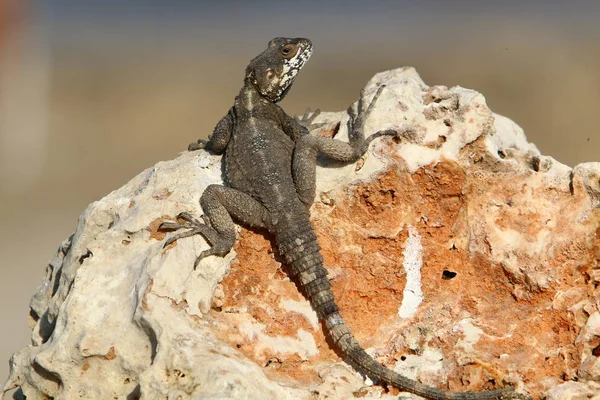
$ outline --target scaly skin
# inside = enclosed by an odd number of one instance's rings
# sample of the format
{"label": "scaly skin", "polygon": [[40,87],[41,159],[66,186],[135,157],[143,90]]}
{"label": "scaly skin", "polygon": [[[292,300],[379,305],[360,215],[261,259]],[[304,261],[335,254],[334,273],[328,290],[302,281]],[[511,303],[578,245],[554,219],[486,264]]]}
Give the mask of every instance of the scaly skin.
{"label": "scaly skin", "polygon": [[[276,104],[287,94],[296,75],[311,55],[312,45],[308,39],[274,38],[264,52],[251,61],[246,70],[244,85],[227,115],[221,119],[207,143],[199,141],[190,145],[190,150],[205,148],[224,155],[227,186],[209,185],[200,200],[204,215],[205,224],[201,223],[185,212],[179,216],[185,223],[164,222],[160,229],[169,230],[190,228],[169,239],[165,246],[179,239],[197,234],[203,235],[212,247],[200,254],[195,265],[203,258],[210,255],[225,256],[231,249],[236,238],[233,218],[245,226],[267,229],[274,237],[279,250],[291,271],[291,278],[297,282],[327,329],[327,334],[343,354],[347,362],[374,380],[386,382],[400,389],[431,399],[449,399],[474,400],[518,398],[512,387],[486,392],[449,392],[430,387],[402,376],[379,363],[366,353],[348,329],[337,307],[314,230],[310,222],[309,208],[315,196],[315,173],[317,152],[336,160],[353,163],[363,155],[374,138],[395,133],[386,131],[364,138],[363,126],[383,88],[379,89],[365,111],[362,92],[357,114],[350,109],[349,142],[311,136],[305,126],[289,116]],[[314,115],[305,122],[311,123]]]}

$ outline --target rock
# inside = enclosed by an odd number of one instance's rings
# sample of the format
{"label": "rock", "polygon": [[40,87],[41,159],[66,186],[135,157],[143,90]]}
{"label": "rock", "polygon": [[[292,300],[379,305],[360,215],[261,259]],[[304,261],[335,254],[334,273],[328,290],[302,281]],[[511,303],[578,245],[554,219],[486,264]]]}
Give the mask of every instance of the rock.
{"label": "rock", "polygon": [[[515,123],[490,111],[480,93],[458,87],[427,87],[411,67],[376,74],[365,89],[369,98],[382,83],[387,86],[367,124],[367,132],[393,128],[399,132],[397,139],[376,139],[363,161],[348,166],[322,160],[318,172],[318,193],[311,213],[338,301],[346,322],[369,353],[390,367],[430,385],[452,390],[481,390],[511,384],[537,398],[570,399],[597,393],[600,376],[600,267],[600,163],[589,163],[570,168],[541,154]],[[47,277],[31,301],[32,344],[11,357],[11,374],[3,390],[18,388],[29,399],[111,398],[116,399],[268,398],[279,399],[371,397],[392,399],[399,391],[376,386],[343,363],[326,341],[315,315],[273,254],[270,241],[261,234],[243,229],[233,252],[224,258],[208,257],[193,271],[194,258],[208,246],[199,235],[163,249],[165,234],[157,231],[159,224],[185,210],[200,216],[199,197],[208,184],[221,182],[220,158],[199,150],[153,166],[101,200],[91,204],[80,218],[75,234],[65,241],[47,268]],[[347,113],[323,113],[316,122],[327,123],[318,133],[347,140]]]}
{"label": "rock", "polygon": [[590,382],[585,383],[570,381],[553,387],[547,394],[546,399],[549,400],[577,400],[581,399],[600,400],[600,386],[598,383]]}

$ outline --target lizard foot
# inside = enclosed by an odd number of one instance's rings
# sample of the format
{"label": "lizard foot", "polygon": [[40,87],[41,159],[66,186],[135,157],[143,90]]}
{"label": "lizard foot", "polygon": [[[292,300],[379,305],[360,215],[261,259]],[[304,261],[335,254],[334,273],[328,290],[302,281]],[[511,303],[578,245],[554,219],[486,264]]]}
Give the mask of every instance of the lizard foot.
{"label": "lizard foot", "polygon": [[353,107],[349,107],[347,111],[349,115],[348,126],[348,133],[355,133],[355,135],[363,135],[364,129],[364,124],[372,112],[383,90],[387,86],[381,85],[375,94],[365,110],[364,93],[364,89],[361,90],[360,97],[357,106],[357,110],[355,114]]}
{"label": "lizard foot", "polygon": [[188,151],[194,151],[202,149],[204,149],[209,141],[202,139],[198,139],[197,141],[192,143],[188,145]]}
{"label": "lizard foot", "polygon": [[163,247],[167,247],[176,241],[184,238],[193,236],[197,234],[202,234],[203,230],[211,228],[202,223],[187,212],[183,212],[177,215],[177,220],[182,220],[185,222],[178,222],[166,221],[161,224],[158,229],[160,231],[176,231],[182,229],[190,229],[179,233],[173,236],[166,241]]}
{"label": "lizard foot", "polygon": [[355,113],[352,106],[348,110],[349,119],[347,123],[350,141],[355,143],[354,145],[357,151],[361,156],[365,154],[371,142],[375,139],[384,136],[398,136],[398,132],[392,129],[379,131],[366,138],[364,136],[364,128],[365,122],[372,112],[381,94],[385,87],[385,85],[381,85],[365,109],[364,92],[364,88],[361,92],[357,106],[357,110]]}
{"label": "lizard foot", "polygon": [[[348,123],[349,132],[362,132],[365,121],[371,113],[385,86],[386,85],[381,85],[365,111],[364,109],[364,89],[361,95],[358,105],[358,111],[355,115],[350,108],[349,110],[350,119]],[[416,129],[411,126],[404,126],[398,129],[389,129],[376,132],[363,140],[362,148],[365,152],[369,145],[373,140],[383,136],[391,136],[401,140],[413,140],[417,135]]]}
{"label": "lizard foot", "polygon": [[294,119],[302,126],[306,128],[309,132],[320,128],[328,124],[326,123],[318,123],[316,124],[312,122],[321,114],[320,108],[312,112],[308,107],[302,117],[294,116]]}
{"label": "lizard foot", "polygon": [[164,249],[178,240],[199,234],[205,238],[211,246],[210,248],[201,252],[194,262],[194,270],[203,258],[213,255],[223,257],[230,251],[233,245],[235,238],[230,239],[220,234],[213,228],[195,218],[190,213],[184,212],[177,215],[177,219],[184,222],[176,222],[166,221],[161,224],[158,229],[160,231],[174,231],[182,229],[187,229],[187,230],[176,234],[168,239],[163,246]]}

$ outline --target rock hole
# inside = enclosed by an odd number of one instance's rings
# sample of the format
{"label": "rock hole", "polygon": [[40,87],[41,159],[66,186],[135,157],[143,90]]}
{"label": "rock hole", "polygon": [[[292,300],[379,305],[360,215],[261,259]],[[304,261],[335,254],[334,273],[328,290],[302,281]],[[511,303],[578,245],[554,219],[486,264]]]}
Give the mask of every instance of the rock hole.
{"label": "rock hole", "polygon": [[533,157],[530,163],[530,167],[533,171],[538,172],[540,171],[540,166],[541,162],[540,157],[536,157],[538,156],[534,157]]}
{"label": "rock hole", "polygon": [[58,387],[62,387],[63,383],[60,377],[57,373],[50,371],[44,367],[36,361],[35,360],[32,364],[33,369],[39,376],[48,381],[55,383]]}
{"label": "rock hole", "polygon": [[574,174],[572,169],[569,175],[569,189],[571,196],[574,196],[574,186],[573,182]]}
{"label": "rock hole", "polygon": [[117,213],[116,215],[112,215],[112,219],[109,223],[108,225],[108,229],[112,229],[115,225],[120,219],[120,217]]}
{"label": "rock hole", "polygon": [[78,260],[80,264],[84,264],[83,263],[85,260],[86,259],[93,256],[93,253],[88,249],[87,248],[87,252],[81,256],[80,256]]}
{"label": "rock hole", "polygon": [[236,344],[236,348],[240,349],[242,346],[242,344],[238,344],[240,343]]}
{"label": "rock hole", "polygon": [[448,280],[452,279],[457,276],[457,273],[453,271],[448,270],[444,270],[442,274],[442,279],[444,280]]}
{"label": "rock hole", "polygon": [[407,357],[404,355],[403,354],[400,358],[401,361],[406,361]]}
{"label": "rock hole", "polygon": [[505,159],[506,157],[506,153],[502,150],[498,150],[497,155],[498,153],[498,155],[501,159]]}
{"label": "rock hole", "polygon": [[39,334],[42,339],[42,343],[46,343],[51,336],[55,328],[55,317],[51,316],[49,312],[45,311],[41,318],[39,322]]}
{"label": "rock hole", "polygon": [[129,395],[127,395],[126,400],[139,400],[141,397],[141,388],[139,383]]}
{"label": "rock hole", "polygon": [[145,319],[140,319],[139,325],[142,330],[147,336],[149,341],[151,353],[151,363],[153,363],[157,353],[158,341],[155,331],[153,329]]}
{"label": "rock hole", "polygon": [[596,346],[592,351],[592,354],[596,357],[600,357],[600,345]]}
{"label": "rock hole", "polygon": [[[355,398],[357,398],[366,397],[369,393],[365,387],[362,388],[352,393]],[[318,394],[319,394],[317,391],[315,398],[318,398]]]}
{"label": "rock hole", "polygon": [[38,314],[32,309],[30,309],[30,313],[29,314],[31,319],[35,322],[37,322],[40,318]]}
{"label": "rock hole", "polygon": [[127,377],[124,381],[124,384],[129,384],[130,383],[130,379],[128,378]]}
{"label": "rock hole", "polygon": [[52,291],[51,297],[54,297],[58,290],[59,289],[60,281],[62,274],[62,266],[61,268],[57,270],[54,279],[54,283]]}
{"label": "rock hole", "polygon": [[22,388],[18,388],[15,393],[14,393],[12,398],[15,400],[26,400],[26,398],[22,390]]}
{"label": "rock hole", "polygon": [[334,127],[333,130],[332,137],[335,137],[338,133],[340,128],[340,124],[342,123],[338,122]]}
{"label": "rock hole", "polygon": [[185,373],[182,370],[176,369],[173,370],[173,375],[178,378],[183,378],[185,377]]}
{"label": "rock hole", "polygon": [[264,367],[267,368],[277,369],[281,367],[282,363],[277,357],[272,357],[274,358],[270,358],[265,364]]}

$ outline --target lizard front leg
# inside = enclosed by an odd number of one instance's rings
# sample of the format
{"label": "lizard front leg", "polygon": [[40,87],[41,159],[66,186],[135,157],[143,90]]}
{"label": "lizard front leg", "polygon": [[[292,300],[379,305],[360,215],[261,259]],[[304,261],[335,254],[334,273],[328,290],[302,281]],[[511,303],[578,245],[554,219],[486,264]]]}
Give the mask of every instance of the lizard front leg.
{"label": "lizard front leg", "polygon": [[200,139],[192,143],[188,146],[188,151],[193,151],[206,148],[206,149],[211,150],[220,155],[226,148],[232,135],[235,116],[233,106],[226,115],[218,122],[210,136],[208,141]]}
{"label": "lizard front leg", "polygon": [[396,131],[380,131],[366,138],[364,134],[364,122],[371,113],[384,87],[381,85],[365,111],[364,109],[364,92],[361,91],[361,96],[358,103],[358,110],[356,114],[350,107],[348,111],[350,118],[348,122],[349,143],[336,139],[307,135],[297,137],[293,157],[293,177],[298,195],[302,202],[310,206],[314,200],[316,188],[316,157],[319,152],[334,160],[346,162],[355,162],[365,154],[371,141],[382,136],[396,136]]}
{"label": "lizard front leg", "polygon": [[236,237],[234,218],[245,226],[259,228],[267,228],[269,224],[269,215],[265,207],[249,195],[235,189],[219,185],[209,185],[203,193],[200,199],[200,203],[203,210],[205,223],[200,222],[188,213],[182,213],[178,215],[178,219],[184,219],[184,223],[172,222],[163,222],[158,230],[169,231],[183,229],[189,229],[173,236],[165,242],[165,247],[180,239],[200,234],[208,241],[211,247],[200,253],[194,264],[194,270],[202,259],[210,255],[223,256],[230,252]]}

